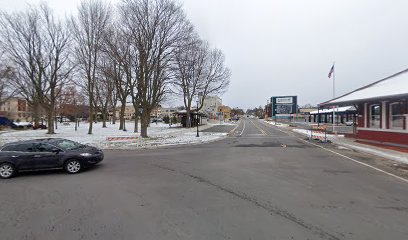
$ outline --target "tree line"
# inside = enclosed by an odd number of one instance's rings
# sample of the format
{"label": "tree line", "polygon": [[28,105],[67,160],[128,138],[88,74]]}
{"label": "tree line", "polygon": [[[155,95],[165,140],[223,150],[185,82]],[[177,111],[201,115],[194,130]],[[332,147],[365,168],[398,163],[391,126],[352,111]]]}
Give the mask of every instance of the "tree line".
{"label": "tree line", "polygon": [[[187,18],[181,4],[174,0],[123,0],[115,5],[99,0],[83,0],[78,7],[76,15],[62,18],[55,15],[48,4],[30,5],[23,11],[0,13],[0,88],[0,103],[14,94],[26,99],[33,112],[34,123],[39,124],[39,108],[44,109],[48,120],[48,133],[53,135],[55,127],[53,121],[56,115],[56,104],[64,93],[78,91],[89,107],[89,126],[88,133],[92,135],[95,113],[101,113],[104,128],[111,109],[114,112],[119,105],[119,129],[124,129],[126,104],[131,103],[135,110],[135,132],[139,132],[138,123],[140,117],[142,137],[147,137],[147,128],[150,121],[150,112],[169,96],[177,96],[181,98],[187,111],[187,123],[189,123],[191,111],[201,110],[205,96],[219,94],[227,90],[231,73],[225,65],[225,57],[221,50],[211,47],[209,43],[201,38]],[[192,104],[195,100],[199,101],[198,110]],[[64,100],[73,103],[77,97]]]}

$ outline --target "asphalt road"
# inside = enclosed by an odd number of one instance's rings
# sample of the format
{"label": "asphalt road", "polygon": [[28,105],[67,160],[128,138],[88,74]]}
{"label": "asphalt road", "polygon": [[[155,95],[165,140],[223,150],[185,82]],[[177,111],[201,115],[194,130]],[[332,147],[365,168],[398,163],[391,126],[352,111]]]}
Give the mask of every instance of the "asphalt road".
{"label": "asphalt road", "polygon": [[0,240],[30,239],[99,239],[155,239],[169,240],[174,239],[328,239],[408,239],[408,183],[366,167],[302,141],[293,136],[253,119],[244,119],[230,137],[210,144],[141,151],[107,151],[105,161],[99,166],[77,175],[69,175],[59,172],[34,173],[24,174],[12,179],[0,181]]}

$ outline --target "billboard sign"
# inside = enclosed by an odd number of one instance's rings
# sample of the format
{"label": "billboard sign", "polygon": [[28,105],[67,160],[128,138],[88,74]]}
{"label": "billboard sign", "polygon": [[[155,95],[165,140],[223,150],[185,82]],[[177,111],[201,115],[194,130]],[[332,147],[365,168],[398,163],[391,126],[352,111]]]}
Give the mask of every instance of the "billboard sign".
{"label": "billboard sign", "polygon": [[276,100],[276,104],[292,104],[293,102],[293,97],[277,97]]}
{"label": "billboard sign", "polygon": [[271,99],[272,107],[272,116],[280,116],[278,115],[285,116],[289,116],[289,115],[297,113],[297,96],[280,96],[276,97],[272,97]]}

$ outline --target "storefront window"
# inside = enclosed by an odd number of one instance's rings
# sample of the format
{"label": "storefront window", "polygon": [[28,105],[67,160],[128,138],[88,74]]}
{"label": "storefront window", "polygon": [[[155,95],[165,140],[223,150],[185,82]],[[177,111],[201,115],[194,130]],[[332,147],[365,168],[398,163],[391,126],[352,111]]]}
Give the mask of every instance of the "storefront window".
{"label": "storefront window", "polygon": [[396,102],[398,103],[394,103],[390,104],[390,128],[393,129],[397,129],[402,130],[403,128],[404,117],[403,114],[403,109],[404,105],[400,102]]}
{"label": "storefront window", "polygon": [[380,105],[371,105],[370,108],[370,128],[380,128],[380,117],[381,109]]}

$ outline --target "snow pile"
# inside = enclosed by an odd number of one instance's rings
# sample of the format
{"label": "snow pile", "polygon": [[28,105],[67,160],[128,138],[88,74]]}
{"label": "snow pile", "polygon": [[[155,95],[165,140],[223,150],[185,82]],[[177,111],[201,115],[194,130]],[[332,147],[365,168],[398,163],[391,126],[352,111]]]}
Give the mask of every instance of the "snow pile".
{"label": "snow pile", "polygon": [[[310,130],[302,129],[294,129],[291,131],[305,135],[309,137],[311,135],[311,131]],[[327,138],[330,139],[335,139],[337,137],[344,137],[344,135],[340,135],[326,134]],[[326,135],[323,133],[318,133],[317,131],[313,131],[313,136],[323,137]]]}
{"label": "snow pile", "polygon": [[[187,129],[174,125],[170,126],[164,123],[152,123],[148,129],[149,139],[140,139],[140,133],[133,133],[134,123],[132,122],[126,122],[127,131],[118,130],[119,124],[113,125],[108,124],[107,128],[103,128],[101,123],[94,124],[93,133],[92,135],[87,134],[88,130],[88,123],[81,123],[76,132],[73,125],[59,125],[55,135],[47,135],[47,130],[30,130],[12,131],[0,134],[0,145],[10,142],[42,138],[64,138],[105,149],[132,149],[183,144],[193,144],[213,141],[223,137],[227,134],[211,133],[200,133],[200,137],[196,137],[196,129]],[[109,141],[106,139],[111,138],[122,138],[134,138],[129,140]],[[201,129],[205,128],[210,126],[202,126]]]}
{"label": "snow pile", "polygon": [[274,126],[281,127],[287,127],[290,125],[286,124],[272,121],[263,121],[266,123]]}

